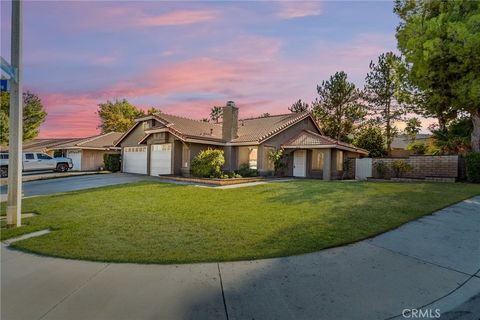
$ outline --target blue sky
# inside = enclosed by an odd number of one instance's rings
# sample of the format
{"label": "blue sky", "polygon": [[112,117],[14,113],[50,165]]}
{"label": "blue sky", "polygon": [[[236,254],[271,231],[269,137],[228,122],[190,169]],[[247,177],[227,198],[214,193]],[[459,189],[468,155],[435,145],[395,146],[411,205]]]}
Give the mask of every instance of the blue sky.
{"label": "blue sky", "polygon": [[[393,2],[334,1],[295,2],[291,1],[156,2],[124,1],[86,2],[26,1],[24,5],[24,71],[25,87],[41,96],[49,115],[41,130],[42,137],[79,136],[93,135],[98,132],[97,104],[108,99],[125,98],[143,108],[154,106],[163,111],[200,119],[207,116],[212,105],[222,105],[228,100],[234,100],[240,108],[240,117],[250,117],[266,112],[276,114],[288,112],[287,108],[296,100],[312,101],[316,95],[316,86],[336,71],[344,70],[352,81],[361,88],[370,62],[383,52],[396,50],[395,31],[398,20],[393,13]],[[1,1],[1,55],[9,61],[10,1]]]}

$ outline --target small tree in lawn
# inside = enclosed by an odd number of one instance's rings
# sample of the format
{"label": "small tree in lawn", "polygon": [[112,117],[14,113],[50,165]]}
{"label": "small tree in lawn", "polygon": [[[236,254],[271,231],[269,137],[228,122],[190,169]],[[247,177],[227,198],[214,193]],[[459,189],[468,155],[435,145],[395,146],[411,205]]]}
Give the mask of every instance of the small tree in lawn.
{"label": "small tree in lawn", "polygon": [[268,155],[268,159],[273,162],[274,166],[275,175],[279,175],[283,174],[283,170],[287,167],[287,165],[285,161],[284,153],[282,149],[277,149],[279,150],[271,150]]}
{"label": "small tree in lawn", "polygon": [[304,102],[300,99],[299,100],[292,104],[292,106],[287,109],[293,113],[299,113],[309,111],[310,107],[309,107],[308,103]]}
{"label": "small tree in lawn", "polygon": [[370,66],[370,71],[367,75],[365,80],[364,97],[368,104],[370,114],[374,117],[374,121],[384,129],[386,140],[387,152],[391,153],[391,144],[397,132],[393,122],[402,120],[406,112],[406,107],[404,101],[406,101],[408,91],[406,87],[408,83],[406,79],[406,67],[402,62],[401,58],[390,52],[379,55],[377,64],[371,61]]}
{"label": "small tree in lawn", "polygon": [[373,127],[364,127],[355,138],[353,144],[358,147],[362,148],[369,151],[369,157],[381,157],[386,155],[387,153],[385,146],[385,140],[383,135],[381,129]]}
{"label": "small tree in lawn", "polygon": [[319,96],[313,103],[313,113],[319,124],[324,134],[338,140],[350,143],[351,137],[358,128],[361,122],[366,116],[365,106],[361,102],[361,92],[357,89],[355,85],[347,80],[347,74],[342,71],[337,72],[326,81],[323,81],[321,85],[317,86],[317,91]]}
{"label": "small tree in lawn", "polygon": [[405,130],[404,130],[407,135],[412,143],[414,143],[416,139],[416,135],[420,132],[421,124],[420,120],[419,119],[414,117],[414,118],[409,119],[406,124]]}
{"label": "small tree in lawn", "polygon": [[219,123],[219,120],[222,116],[223,112],[223,108],[218,106],[214,106],[211,110],[210,115],[210,119],[216,123]]}

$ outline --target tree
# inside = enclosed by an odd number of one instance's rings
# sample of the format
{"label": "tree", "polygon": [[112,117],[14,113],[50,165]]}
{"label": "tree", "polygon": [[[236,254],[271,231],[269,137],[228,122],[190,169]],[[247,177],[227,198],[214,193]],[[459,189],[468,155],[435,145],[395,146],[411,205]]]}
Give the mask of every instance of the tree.
{"label": "tree", "polygon": [[297,102],[293,103],[291,107],[287,108],[293,113],[299,113],[309,111],[310,108],[308,104],[300,99]]}
{"label": "tree", "polygon": [[432,141],[430,149],[427,153],[436,154],[465,154],[469,152],[471,148],[470,141],[471,133],[473,130],[473,125],[471,119],[467,117],[462,117],[451,122],[450,123],[445,130],[438,129],[432,131]]}
{"label": "tree", "polygon": [[138,108],[131,104],[125,99],[119,100],[117,99],[113,102],[109,100],[104,103],[100,103],[97,113],[101,119],[101,123],[98,128],[101,128],[102,133],[117,132],[125,132],[134,124],[134,120],[137,118],[145,115],[144,111]]}
{"label": "tree", "polygon": [[148,115],[153,115],[159,113],[161,113],[161,110],[154,107],[152,107],[148,109],[147,112]]}
{"label": "tree", "polygon": [[[480,14],[480,2],[464,0],[428,1],[410,0],[396,0],[394,11],[401,19],[396,35],[398,42],[398,47],[410,65],[409,77],[412,83],[427,93],[428,102],[422,107],[426,113],[442,113],[456,117],[458,112],[468,112],[474,127],[470,136],[472,151],[480,151]],[[447,121],[452,118],[439,121],[441,130],[446,128]]]}
{"label": "tree", "polygon": [[353,144],[358,147],[362,148],[369,151],[369,157],[381,157],[386,155],[387,153],[385,146],[385,141],[384,137],[380,128],[370,127],[363,127],[360,131],[354,140]]}
{"label": "tree", "polygon": [[387,152],[391,153],[391,144],[397,132],[393,122],[401,120],[406,111],[404,102],[407,90],[405,90],[406,80],[406,70],[400,58],[391,52],[379,55],[377,63],[370,61],[370,71],[367,75],[365,80],[364,97],[374,121],[384,129],[386,140]]}
{"label": "tree", "polygon": [[366,115],[365,106],[361,104],[360,100],[361,96],[361,92],[357,89],[353,83],[348,82],[346,72],[337,72],[327,81],[323,81],[321,85],[316,87],[319,96],[313,103],[313,113],[315,117],[319,122],[321,128],[324,134],[338,140],[348,142],[351,140],[350,136],[352,135]]}
{"label": "tree", "polygon": [[414,118],[409,119],[406,124],[405,130],[404,130],[407,135],[410,139],[412,143],[415,142],[416,138],[416,136],[420,131],[421,127],[421,123],[419,119],[414,117]]}
{"label": "tree", "polygon": [[[44,108],[40,98],[33,93],[28,91],[23,94],[23,141],[28,141],[38,136],[40,126],[45,120],[47,114],[44,110]],[[7,92],[1,92],[0,132],[0,144],[8,144],[9,138],[9,120],[10,98],[10,94]]]}
{"label": "tree", "polygon": [[223,108],[218,106],[214,106],[211,110],[210,115],[210,119],[216,123],[218,123],[220,118],[222,117],[223,112]]}

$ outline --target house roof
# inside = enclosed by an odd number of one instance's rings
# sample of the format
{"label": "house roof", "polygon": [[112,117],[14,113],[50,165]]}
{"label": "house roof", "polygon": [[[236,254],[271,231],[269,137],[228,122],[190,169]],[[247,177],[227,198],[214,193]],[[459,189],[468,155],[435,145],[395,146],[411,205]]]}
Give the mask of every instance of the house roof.
{"label": "house roof", "polygon": [[51,147],[50,149],[92,149],[107,150],[113,148],[115,143],[122,135],[122,133],[114,132],[110,132],[110,133],[98,135],[95,136],[68,141],[68,142]]}
{"label": "house roof", "polygon": [[307,112],[300,113],[293,113],[263,117],[239,120],[238,133],[238,137],[231,141],[233,142],[238,142],[263,141],[277,133],[304,119],[311,115]]}
{"label": "house roof", "polygon": [[[54,148],[55,146],[69,142],[78,140],[78,138],[50,138],[46,139],[34,139],[23,144],[23,151],[26,152],[33,152],[37,151],[42,152],[46,150]],[[1,146],[1,151],[4,152],[8,151],[8,146]]]}
{"label": "house roof", "polygon": [[354,145],[335,140],[335,139],[322,135],[316,133],[308,130],[304,130],[281,146],[285,148],[336,148],[348,151],[358,152],[359,153],[366,154],[370,153],[367,150],[360,148],[354,146]]}
{"label": "house roof", "polygon": [[[411,142],[411,141],[410,137],[404,134],[394,137],[391,146],[392,149],[406,149],[406,148]],[[418,141],[423,141],[427,140],[433,136],[430,134],[417,134],[415,140]]]}
{"label": "house roof", "polygon": [[[222,124],[210,123],[162,113],[155,114],[137,119],[137,124],[124,134],[121,138],[117,140],[117,146],[131,131],[142,121],[154,118],[162,125],[152,127],[146,130],[146,135],[140,140],[140,144],[152,133],[167,129],[174,134],[183,139],[193,139],[205,141],[206,143],[213,142],[223,144],[227,142],[222,139]],[[238,121],[238,137],[230,142],[234,144],[249,143],[260,143],[298,122],[312,116],[307,112],[301,113],[293,113],[263,117],[243,119]]]}

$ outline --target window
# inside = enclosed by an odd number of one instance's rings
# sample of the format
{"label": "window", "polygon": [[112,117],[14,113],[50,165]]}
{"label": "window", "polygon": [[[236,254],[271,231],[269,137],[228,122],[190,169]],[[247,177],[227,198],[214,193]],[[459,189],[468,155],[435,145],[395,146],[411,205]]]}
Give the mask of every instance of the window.
{"label": "window", "polygon": [[141,124],[143,124],[143,129],[146,130],[150,128],[150,121],[148,120],[146,121],[145,121]]}
{"label": "window", "polygon": [[25,159],[28,160],[34,160],[35,158],[33,153],[28,153],[26,154],[25,155]]}
{"label": "window", "polygon": [[8,153],[1,153],[0,155],[0,159],[8,159],[9,158]]}
{"label": "window", "polygon": [[343,171],[343,152],[339,150],[337,150],[336,153],[336,167],[337,171]]}
{"label": "window", "polygon": [[312,152],[312,170],[323,170],[324,164],[324,153],[320,150],[316,150],[315,148]]}
{"label": "window", "polygon": [[255,169],[257,169],[257,152],[258,148],[256,147],[250,147],[249,150],[249,164],[250,168]]}
{"label": "window", "polygon": [[189,149],[187,145],[182,145],[182,166],[183,168],[187,168],[189,164]]}
{"label": "window", "polygon": [[41,153],[37,153],[37,159],[46,160],[48,160],[53,159],[51,157],[45,154]]}

